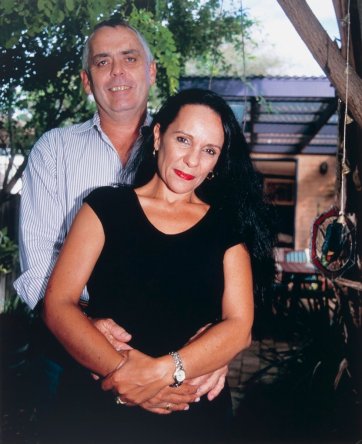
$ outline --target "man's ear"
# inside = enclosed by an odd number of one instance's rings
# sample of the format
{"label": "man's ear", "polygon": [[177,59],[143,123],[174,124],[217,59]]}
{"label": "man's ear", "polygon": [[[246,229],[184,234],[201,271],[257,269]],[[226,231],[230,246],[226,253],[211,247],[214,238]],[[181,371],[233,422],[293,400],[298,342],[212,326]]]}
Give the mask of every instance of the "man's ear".
{"label": "man's ear", "polygon": [[80,75],[84,91],[88,95],[92,94],[91,85],[91,80],[89,74],[84,70],[83,69],[80,73]]}
{"label": "man's ear", "polygon": [[161,137],[160,130],[160,123],[156,124],[153,130],[154,138],[154,147],[155,151],[158,151],[160,146],[160,135]]}

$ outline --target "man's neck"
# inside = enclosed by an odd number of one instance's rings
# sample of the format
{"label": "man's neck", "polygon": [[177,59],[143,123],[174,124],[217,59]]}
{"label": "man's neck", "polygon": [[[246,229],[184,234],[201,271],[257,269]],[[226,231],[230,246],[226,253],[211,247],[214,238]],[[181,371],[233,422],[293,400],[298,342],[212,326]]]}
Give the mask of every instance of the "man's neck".
{"label": "man's neck", "polygon": [[140,129],[145,119],[147,111],[145,110],[141,115],[139,114],[123,116],[116,120],[104,115],[100,111],[100,122],[102,130],[108,137],[119,155],[122,165],[125,166],[131,154],[132,148],[138,137]]}

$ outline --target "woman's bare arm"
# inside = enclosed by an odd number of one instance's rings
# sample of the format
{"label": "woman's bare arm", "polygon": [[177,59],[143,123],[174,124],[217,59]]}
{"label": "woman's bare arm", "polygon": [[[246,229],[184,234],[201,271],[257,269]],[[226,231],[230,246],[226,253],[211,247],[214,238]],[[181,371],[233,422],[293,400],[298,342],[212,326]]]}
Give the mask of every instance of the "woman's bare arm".
{"label": "woman's bare arm", "polygon": [[80,363],[95,373],[103,376],[115,369],[122,359],[120,355],[82,312],[79,306],[79,297],[88,280],[104,245],[104,234],[102,225],[98,218],[89,205],[84,204],[75,219],[70,230],[53,271],[47,287],[44,303],[44,320],[48,327],[59,340],[70,354]]}

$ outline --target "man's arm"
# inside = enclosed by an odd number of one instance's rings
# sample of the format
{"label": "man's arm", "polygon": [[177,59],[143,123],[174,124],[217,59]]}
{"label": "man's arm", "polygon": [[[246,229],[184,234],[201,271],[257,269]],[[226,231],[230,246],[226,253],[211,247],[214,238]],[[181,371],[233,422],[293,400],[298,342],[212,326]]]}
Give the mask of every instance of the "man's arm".
{"label": "man's arm", "polygon": [[43,298],[49,277],[54,265],[65,237],[64,216],[64,210],[58,196],[57,187],[56,152],[56,147],[51,147],[48,132],[39,139],[33,148],[29,157],[27,166],[23,175],[23,185],[20,208],[19,239],[20,259],[22,274],[14,283],[15,288],[23,301],[32,309]]}
{"label": "man's arm", "polygon": [[[66,212],[65,197],[59,195],[57,176],[61,173],[57,170],[58,156],[61,148],[56,141],[51,132],[41,137],[34,146],[29,157],[27,166],[23,175],[23,184],[20,209],[19,240],[20,259],[22,274],[14,283],[15,288],[20,297],[32,310],[44,296],[49,277],[54,266],[65,238],[67,230],[65,222]],[[126,344],[132,336],[110,319],[99,319],[92,321],[100,332],[106,337],[116,350],[125,350],[130,348]]]}

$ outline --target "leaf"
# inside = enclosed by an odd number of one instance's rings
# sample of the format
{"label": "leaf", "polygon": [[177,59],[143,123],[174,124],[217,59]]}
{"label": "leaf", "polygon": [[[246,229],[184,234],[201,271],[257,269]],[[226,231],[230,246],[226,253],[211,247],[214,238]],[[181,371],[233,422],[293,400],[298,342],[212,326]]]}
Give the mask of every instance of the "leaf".
{"label": "leaf", "polygon": [[14,4],[13,0],[2,0],[0,10],[3,10],[3,13],[8,13],[14,10]]}
{"label": "leaf", "polygon": [[70,11],[70,12],[74,10],[74,1],[72,0],[65,0],[65,5],[68,11]]}
{"label": "leaf", "polygon": [[339,370],[335,378],[334,383],[334,390],[336,390],[337,389],[342,376],[345,371],[349,372],[348,371],[348,362],[346,358],[345,358],[340,362],[339,369]]}
{"label": "leaf", "polygon": [[46,5],[45,0],[38,0],[37,3],[38,10],[40,11],[44,10],[44,8]]}

